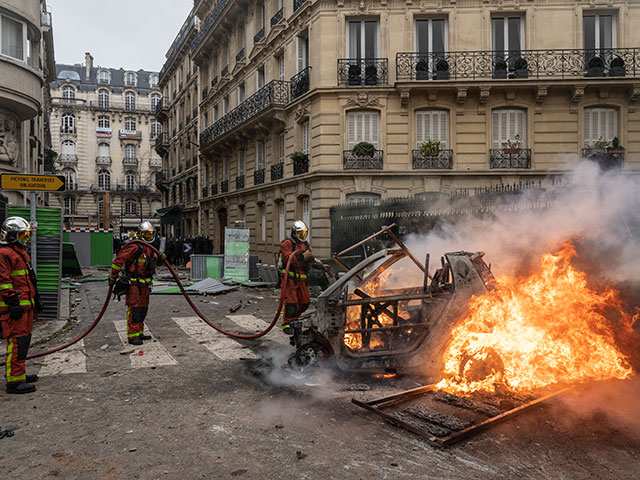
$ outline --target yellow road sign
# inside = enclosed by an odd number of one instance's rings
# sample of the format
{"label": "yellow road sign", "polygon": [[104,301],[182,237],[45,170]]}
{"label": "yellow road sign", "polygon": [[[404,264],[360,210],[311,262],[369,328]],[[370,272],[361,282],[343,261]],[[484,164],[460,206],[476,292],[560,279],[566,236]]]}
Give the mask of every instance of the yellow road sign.
{"label": "yellow road sign", "polygon": [[5,173],[0,175],[0,190],[16,190],[39,191],[65,191],[65,177],[60,175],[34,175],[12,174]]}

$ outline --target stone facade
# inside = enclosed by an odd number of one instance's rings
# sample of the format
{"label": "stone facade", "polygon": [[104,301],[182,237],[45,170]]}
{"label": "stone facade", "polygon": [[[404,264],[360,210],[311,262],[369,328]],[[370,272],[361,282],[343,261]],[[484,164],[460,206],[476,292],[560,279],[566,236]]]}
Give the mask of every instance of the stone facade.
{"label": "stone facade", "polygon": [[[222,251],[224,226],[243,219],[251,230],[251,251],[269,262],[290,225],[298,217],[310,224],[312,245],[318,256],[330,256],[330,206],[340,204],[531,181],[547,182],[571,168],[585,156],[608,168],[621,168],[631,176],[640,173],[640,49],[640,32],[632,26],[640,21],[640,2],[614,0],[601,7],[592,3],[563,0],[502,2],[483,0],[466,0],[435,2],[399,0],[306,0],[278,1],[198,0],[193,10],[202,23],[186,54],[199,67],[200,231],[215,238],[216,252]],[[366,141],[363,152],[352,147]]]}
{"label": "stone facade", "polygon": [[51,124],[53,149],[57,152],[56,169],[59,174],[66,175],[67,191],[56,195],[52,203],[63,208],[66,225],[113,228],[115,232],[124,233],[136,227],[142,219],[147,219],[159,226],[159,221],[155,214],[161,203],[160,193],[156,189],[156,175],[161,172],[162,161],[153,148],[157,136],[161,135],[161,126],[152,113],[154,105],[161,99],[157,73],[142,70],[134,71],[94,66],[92,56],[87,52],[84,65],[56,65],[56,80],[51,84],[52,100]]}
{"label": "stone facade", "polygon": [[[6,30],[0,41],[0,173],[25,173],[40,174],[51,171],[51,165],[47,165],[48,153],[51,143],[47,112],[50,104],[48,82],[55,78],[52,21],[51,15],[44,0],[2,0],[0,4],[0,15]],[[27,205],[29,196],[28,192],[9,191],[4,193],[12,205]],[[38,204],[46,204],[49,194],[38,192],[37,197]]]}

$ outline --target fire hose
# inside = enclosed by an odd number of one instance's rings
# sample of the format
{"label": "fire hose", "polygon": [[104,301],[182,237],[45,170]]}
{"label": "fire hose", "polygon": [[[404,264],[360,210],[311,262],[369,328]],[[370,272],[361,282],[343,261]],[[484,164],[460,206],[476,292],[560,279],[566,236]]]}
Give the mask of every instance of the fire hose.
{"label": "fire hose", "polygon": [[[286,266],[284,274],[278,307],[273,319],[266,329],[258,333],[246,335],[229,332],[217,326],[207,319],[194,304],[185,290],[177,274],[168,262],[164,262],[173,278],[176,282],[182,294],[193,311],[208,325],[220,333],[233,338],[240,339],[256,339],[265,335],[273,329],[280,315],[282,308],[288,283],[289,270],[292,258],[301,250],[295,250],[289,257]],[[94,329],[103,317],[110,302],[113,287],[110,286],[104,303],[100,312],[88,329],[72,340],[60,346],[45,351],[29,354],[26,359],[31,359],[46,356],[70,347],[84,338]],[[133,242],[139,243],[149,247],[154,252],[160,256],[159,251],[151,245],[146,243],[143,244],[140,240],[133,240]],[[6,365],[6,358],[4,358],[2,365]]]}

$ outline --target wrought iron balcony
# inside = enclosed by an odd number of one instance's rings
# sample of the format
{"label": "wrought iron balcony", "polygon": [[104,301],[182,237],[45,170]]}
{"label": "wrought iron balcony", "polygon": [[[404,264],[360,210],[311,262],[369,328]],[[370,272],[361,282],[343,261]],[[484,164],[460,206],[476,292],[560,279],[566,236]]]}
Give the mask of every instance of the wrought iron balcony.
{"label": "wrought iron balcony", "polygon": [[211,185],[211,195],[217,195],[218,193],[218,187],[217,183],[215,183]]}
{"label": "wrought iron balcony", "polygon": [[76,154],[62,154],[58,156],[58,161],[60,164],[67,165],[77,165],[78,161],[78,158]]}
{"label": "wrought iron balcony", "polygon": [[138,159],[135,157],[125,157],[123,160],[123,165],[128,166],[138,166]]}
{"label": "wrought iron balcony", "polygon": [[229,181],[227,180],[223,180],[221,183],[221,193],[227,193],[229,190]]}
{"label": "wrought iron balcony", "polygon": [[531,168],[531,149],[490,149],[490,168],[494,169],[527,169]]}
{"label": "wrought iron balcony", "polygon": [[309,154],[305,154],[302,156],[293,156],[293,171],[294,175],[298,175],[306,173],[309,171]]}
{"label": "wrought iron balcony", "polygon": [[135,102],[115,102],[107,100],[97,101],[90,101],[88,106],[92,109],[102,110],[119,111],[134,112],[155,113],[150,105],[141,105]]}
{"label": "wrought iron balcony", "polygon": [[270,107],[279,106],[286,106],[289,102],[289,86],[287,81],[274,80],[249,97],[230,112],[214,123],[200,134],[200,148],[203,149],[218,138],[249,120]]}
{"label": "wrought iron balcony", "polygon": [[245,48],[243,47],[236,55],[236,62],[239,62],[245,58]]}
{"label": "wrought iron balcony", "polygon": [[302,70],[290,79],[290,91],[291,101],[309,91],[310,85],[310,71],[311,67],[309,66]]}
{"label": "wrought iron balcony", "polygon": [[263,40],[265,35],[265,30],[263,26],[254,36],[254,40],[253,38],[254,44],[256,44]]}
{"label": "wrought iron balcony", "polygon": [[229,73],[229,67],[227,64],[226,66],[222,68],[221,72],[221,76],[224,77],[228,75]]}
{"label": "wrought iron balcony", "polygon": [[218,82],[218,76],[215,76],[211,81],[211,88],[214,89]]}
{"label": "wrought iron balcony", "polygon": [[284,8],[280,8],[272,18],[271,17],[270,23],[271,27],[273,27],[279,23],[284,17]]}
{"label": "wrought iron balcony", "polygon": [[191,52],[194,52],[203,42],[224,10],[231,2],[231,0],[218,0],[213,9],[201,25],[198,33],[191,44]]}
{"label": "wrought iron balcony", "polygon": [[271,181],[281,180],[284,176],[284,162],[280,162],[280,163],[272,165],[270,168],[270,175]]}
{"label": "wrought iron balcony", "polygon": [[157,115],[158,114],[162,111],[163,107],[163,99],[161,98],[162,99],[158,100],[154,107],[152,109],[153,113]]}
{"label": "wrought iron balcony", "polygon": [[398,53],[396,57],[396,73],[399,81],[444,80],[511,79],[524,79],[528,78],[547,79],[610,77],[640,77],[640,48],[617,48],[592,50],[574,49],[524,50],[511,52],[505,55],[504,51],[476,51],[429,53],[407,52]]}
{"label": "wrought iron balcony", "polygon": [[110,156],[97,156],[95,161],[96,165],[103,166],[107,166],[112,164],[112,160]]}
{"label": "wrought iron balcony", "polygon": [[295,12],[305,4],[309,0],[294,0],[293,5],[293,11]]}
{"label": "wrought iron balcony", "polygon": [[162,159],[152,158],[150,158],[149,161],[149,167],[154,168],[161,168],[162,166]]}
{"label": "wrought iron balcony", "polygon": [[430,155],[423,155],[420,150],[413,150],[413,170],[422,169],[452,169],[453,164],[452,163],[453,151],[450,149],[445,149]]}
{"label": "wrought iron balcony", "polygon": [[343,168],[346,170],[378,170],[383,168],[383,150],[376,150],[372,156],[357,156],[352,153],[352,150],[345,150],[343,153]]}
{"label": "wrought iron balcony", "polygon": [[265,180],[265,169],[263,168],[254,171],[254,182],[253,180],[254,185],[257,185],[264,184]]}
{"label": "wrought iron balcony", "polygon": [[369,58],[359,59],[338,59],[338,81],[339,85],[354,86],[367,86],[386,85],[388,74],[388,58]]}
{"label": "wrought iron balcony", "polygon": [[624,148],[605,148],[587,147],[582,149],[581,153],[582,157],[595,162],[599,165],[602,170],[619,169],[624,166],[625,151]]}
{"label": "wrought iron balcony", "polygon": [[235,181],[236,185],[236,190],[239,190],[244,188],[245,186],[245,177],[244,175],[241,175],[237,176]]}
{"label": "wrought iron balcony", "polygon": [[163,148],[169,145],[169,137],[167,133],[161,133],[156,136],[154,148],[159,152],[159,151],[165,149]]}

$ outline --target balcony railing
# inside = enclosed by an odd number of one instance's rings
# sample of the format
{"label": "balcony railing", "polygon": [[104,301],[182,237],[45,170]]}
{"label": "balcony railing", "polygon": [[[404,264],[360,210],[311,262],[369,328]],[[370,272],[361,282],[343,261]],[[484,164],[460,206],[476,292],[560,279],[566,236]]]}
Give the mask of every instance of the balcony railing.
{"label": "balcony railing", "polygon": [[531,168],[531,149],[490,149],[490,168],[494,169],[526,169]]}
{"label": "balcony railing", "polygon": [[284,175],[284,162],[280,162],[280,163],[272,165],[270,168],[270,175],[271,181],[275,181],[278,180],[283,179]]}
{"label": "balcony railing", "polygon": [[295,12],[305,4],[308,0],[294,0],[293,5],[293,11]]}
{"label": "balcony railing", "polygon": [[338,81],[339,85],[354,86],[367,86],[386,85],[388,76],[388,59],[384,58],[367,58],[363,59],[338,59]]}
{"label": "balcony railing", "polygon": [[211,81],[211,88],[214,89],[218,82],[218,76],[215,76]]}
{"label": "balcony railing", "polygon": [[150,159],[149,160],[149,167],[154,168],[161,168],[162,166],[162,159],[152,158]]}
{"label": "balcony railing", "polygon": [[140,140],[142,136],[142,132],[141,131],[133,130],[128,130],[122,129],[120,130],[119,131],[119,138],[124,139],[135,139]]}
{"label": "balcony railing", "polygon": [[161,97],[161,99],[157,101],[157,102],[153,108],[153,113],[157,115],[158,113],[162,111],[163,107],[163,100]]}
{"label": "balcony railing", "polygon": [[221,72],[221,76],[224,77],[228,75],[229,73],[229,67],[227,64],[226,66],[222,68]]}
{"label": "balcony railing", "polygon": [[124,111],[131,112],[135,112],[156,113],[152,110],[151,105],[141,105],[138,103],[128,103],[108,101],[89,101],[89,107],[93,109],[102,110]]}
{"label": "balcony railing", "polygon": [[60,154],[58,158],[58,162],[65,165],[76,165],[78,161],[78,156],[75,154]]}
{"label": "balcony railing", "polygon": [[262,169],[258,169],[254,171],[253,183],[256,185],[264,184],[265,180],[265,170],[263,167]]}
{"label": "balcony railing", "polygon": [[75,106],[73,105],[81,106],[85,104],[87,100],[74,98],[69,98],[55,97],[57,98],[52,98],[52,104],[54,105]]}
{"label": "balcony railing", "polygon": [[194,39],[191,44],[191,52],[195,51],[205,39],[224,10],[231,2],[231,0],[218,0],[215,5],[212,11],[201,25],[200,29],[198,33]]}
{"label": "balcony railing", "polygon": [[413,170],[422,169],[452,169],[453,165],[452,159],[453,155],[453,151],[450,149],[443,149],[433,155],[423,155],[420,150],[413,150]]}
{"label": "balcony railing", "polygon": [[236,62],[239,62],[245,58],[245,48],[243,47],[236,55],[235,60],[236,58]]}
{"label": "balcony railing", "polygon": [[298,175],[306,173],[309,171],[309,155],[304,153],[304,156],[297,156],[293,158],[293,171],[294,175]]}
{"label": "balcony railing", "polygon": [[351,150],[345,150],[343,153],[343,168],[346,170],[378,170],[383,168],[383,150],[376,150],[372,156],[357,156],[353,154]]}
{"label": "balcony railing", "polygon": [[218,193],[218,187],[217,183],[215,183],[211,185],[211,195],[217,195]]}
{"label": "balcony railing", "polygon": [[164,146],[168,145],[169,143],[169,137],[167,133],[161,133],[156,137],[155,142],[155,147],[153,147],[157,150],[160,149]]}
{"label": "balcony railing", "polygon": [[245,186],[245,177],[244,175],[241,175],[237,176],[235,181],[236,185],[236,190],[239,190],[244,188]]}
{"label": "balcony railing", "polygon": [[272,28],[276,25],[283,19],[284,15],[284,8],[280,8],[272,18],[271,17],[270,24]]}
{"label": "balcony railing", "polygon": [[263,26],[254,36],[254,40],[253,38],[254,44],[260,43],[259,42],[264,39],[265,34],[265,30]]}
{"label": "balcony railing", "polygon": [[138,159],[135,157],[125,157],[123,160],[123,165],[128,166],[137,166],[138,164]]}
{"label": "balcony railing", "polygon": [[221,193],[227,193],[229,190],[229,180],[223,180],[221,183]]}
{"label": "balcony railing", "polygon": [[106,166],[111,165],[112,161],[111,157],[109,156],[97,156],[95,161],[96,165],[102,166]]}
{"label": "balcony railing", "polygon": [[291,100],[303,95],[309,91],[310,85],[310,71],[311,67],[309,66],[302,70],[290,79],[290,92]]}
{"label": "balcony railing", "polygon": [[234,109],[230,112],[214,123],[200,134],[200,149],[204,148],[218,138],[233,129],[237,127],[268,108],[275,106],[286,106],[289,101],[288,82],[278,80],[274,80],[249,97]]}
{"label": "balcony railing", "polygon": [[407,52],[397,53],[396,64],[397,77],[399,81],[442,80],[509,79],[519,79],[534,78],[539,79],[589,77],[640,77],[640,49],[632,48],[617,48],[592,50],[576,49],[525,50],[506,54],[502,51],[476,51],[429,53]]}
{"label": "balcony railing", "polygon": [[588,147],[582,149],[581,153],[582,157],[595,162],[600,166],[602,170],[615,169],[621,169],[624,165],[625,152],[623,148],[619,148],[615,149],[611,148],[602,148]]}

